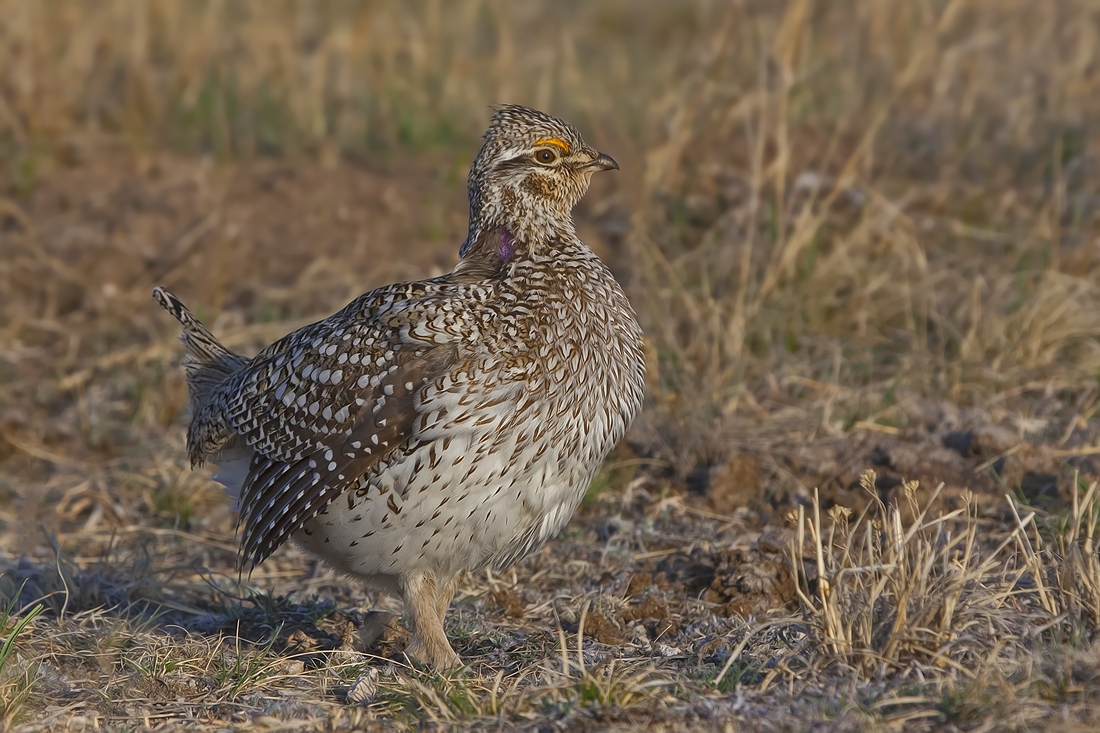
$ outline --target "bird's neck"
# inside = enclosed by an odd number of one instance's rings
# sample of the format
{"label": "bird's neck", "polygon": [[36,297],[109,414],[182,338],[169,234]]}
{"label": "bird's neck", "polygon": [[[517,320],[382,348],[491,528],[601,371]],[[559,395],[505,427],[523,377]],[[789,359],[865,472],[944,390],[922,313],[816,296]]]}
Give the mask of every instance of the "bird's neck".
{"label": "bird's neck", "polygon": [[540,269],[551,263],[583,255],[584,246],[577,238],[571,217],[565,217],[551,226],[536,226],[526,229],[512,228],[516,223],[484,220],[471,224],[469,235],[460,252],[460,258],[451,276],[477,279],[509,277],[533,267]]}
{"label": "bird's neck", "polygon": [[526,253],[538,254],[553,242],[570,241],[576,238],[575,225],[570,211],[556,211],[546,206],[524,202],[521,206],[514,205],[502,198],[488,200],[471,205],[471,215],[467,239],[459,253],[464,259],[476,250],[491,249],[503,263]]}

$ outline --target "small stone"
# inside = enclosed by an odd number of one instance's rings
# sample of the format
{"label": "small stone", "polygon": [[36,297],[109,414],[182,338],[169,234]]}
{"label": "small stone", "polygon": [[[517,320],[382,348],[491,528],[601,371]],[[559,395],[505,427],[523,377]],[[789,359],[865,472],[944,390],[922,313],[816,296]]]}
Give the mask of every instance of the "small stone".
{"label": "small stone", "polygon": [[378,669],[371,667],[357,677],[348,690],[346,697],[347,703],[353,705],[367,705],[373,702],[377,694],[379,674]]}
{"label": "small stone", "polygon": [[963,456],[968,456],[971,450],[974,437],[973,431],[955,431],[947,433],[941,440],[944,446],[957,452]]}
{"label": "small stone", "polygon": [[372,611],[365,616],[360,630],[359,649],[365,651],[374,649],[375,645],[385,634],[386,628],[394,619],[394,614],[381,611]]}
{"label": "small stone", "polygon": [[1058,476],[1051,473],[1029,471],[1021,477],[1020,490],[1024,497],[1031,501],[1038,499],[1053,499],[1059,497]]}

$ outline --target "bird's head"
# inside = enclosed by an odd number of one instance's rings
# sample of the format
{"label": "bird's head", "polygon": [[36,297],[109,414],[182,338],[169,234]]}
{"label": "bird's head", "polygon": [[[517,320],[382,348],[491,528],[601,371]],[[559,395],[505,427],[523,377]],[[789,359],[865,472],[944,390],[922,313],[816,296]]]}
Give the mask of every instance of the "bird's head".
{"label": "bird's head", "polygon": [[611,157],[587,145],[572,125],[540,111],[517,105],[498,106],[483,139],[483,144],[471,168],[468,181],[471,215],[469,236],[460,253],[463,257],[484,236],[493,232],[504,231],[518,242],[545,241],[572,229],[571,211],[586,191],[593,173],[620,167]]}

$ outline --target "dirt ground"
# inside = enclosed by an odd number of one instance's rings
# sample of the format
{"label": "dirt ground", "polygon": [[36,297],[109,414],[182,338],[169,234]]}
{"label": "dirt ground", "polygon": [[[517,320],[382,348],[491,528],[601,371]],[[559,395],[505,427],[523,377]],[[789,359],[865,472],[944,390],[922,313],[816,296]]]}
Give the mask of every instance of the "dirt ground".
{"label": "dirt ground", "polygon": [[[965,408],[916,394],[893,394],[876,413],[838,430],[829,415],[860,396],[803,378],[743,393],[721,458],[689,467],[663,460],[651,408],[611,458],[580,511],[559,538],[506,573],[466,578],[448,619],[447,632],[469,669],[447,680],[405,666],[402,630],[390,615],[401,611],[291,547],[284,547],[247,579],[234,574],[234,518],[208,472],[187,467],[183,443],[186,411],[175,326],[147,295],[154,282],[167,285],[187,300],[231,346],[247,352],[383,282],[434,275],[451,267],[465,226],[463,170],[440,164],[328,167],[263,161],[230,165],[171,155],[135,156],[110,149],[81,153],[41,176],[29,197],[0,200],[0,246],[10,299],[1,309],[8,335],[0,371],[0,516],[4,557],[0,595],[24,611],[40,600],[45,610],[19,635],[20,673],[5,677],[7,722],[18,730],[162,729],[195,725],[279,730],[398,729],[417,724],[500,729],[930,730],[997,729],[998,714],[1012,715],[1017,729],[1086,730],[1099,723],[1100,651],[1081,638],[1067,657],[1047,654],[1042,679],[1062,679],[1035,702],[1019,695],[1020,672],[953,686],[921,679],[920,652],[882,663],[877,674],[823,655],[822,626],[804,595],[818,593],[818,558],[797,512],[889,518],[885,506],[898,504],[906,528],[934,496],[933,515],[967,511],[984,547],[1012,534],[1016,505],[1061,522],[1098,475],[1095,390],[1067,395],[1039,388]],[[608,181],[578,213],[582,235],[630,282],[632,264],[622,251],[615,181]],[[1005,634],[989,633],[987,642],[1020,650]]]}

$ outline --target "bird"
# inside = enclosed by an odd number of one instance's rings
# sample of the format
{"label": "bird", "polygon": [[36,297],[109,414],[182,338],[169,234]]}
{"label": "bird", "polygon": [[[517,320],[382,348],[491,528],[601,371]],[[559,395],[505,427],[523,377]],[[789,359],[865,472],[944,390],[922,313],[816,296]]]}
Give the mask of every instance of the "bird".
{"label": "bird", "polygon": [[507,568],[539,549],[569,523],[608,452],[622,439],[644,400],[645,365],[642,328],[626,294],[605,263],[578,237],[572,213],[596,172],[620,169],[615,159],[587,145],[575,127],[546,113],[520,105],[496,106],[468,175],[469,227],[453,271],[434,278],[383,286],[359,296],[335,314],[284,336],[250,358],[228,351],[174,294],[158,286],[153,297],[180,322],[191,419],[186,435],[191,466],[213,463],[237,514],[239,572],[249,572],[288,540],[375,589],[401,597],[412,634],[404,653],[417,663],[441,672],[462,666],[445,633],[444,618],[464,574]]}

